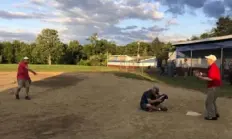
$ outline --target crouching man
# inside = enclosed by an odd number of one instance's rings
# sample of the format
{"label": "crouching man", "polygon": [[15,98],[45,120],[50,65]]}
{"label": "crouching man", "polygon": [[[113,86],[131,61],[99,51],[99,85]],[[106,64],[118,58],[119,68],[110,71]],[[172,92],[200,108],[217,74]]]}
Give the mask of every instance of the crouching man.
{"label": "crouching man", "polygon": [[163,107],[161,103],[164,102],[165,99],[168,99],[168,96],[165,94],[160,95],[159,92],[159,88],[157,87],[152,87],[154,88],[150,89],[149,90],[144,92],[141,98],[140,105],[140,106],[142,110],[151,112],[154,111],[166,111],[168,110],[164,105]]}

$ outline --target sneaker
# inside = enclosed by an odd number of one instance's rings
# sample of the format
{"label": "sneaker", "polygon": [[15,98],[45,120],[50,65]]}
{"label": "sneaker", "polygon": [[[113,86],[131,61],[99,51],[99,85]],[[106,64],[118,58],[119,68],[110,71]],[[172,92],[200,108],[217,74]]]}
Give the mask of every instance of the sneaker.
{"label": "sneaker", "polygon": [[206,117],[205,116],[205,120],[217,120],[217,117],[210,118]]}
{"label": "sneaker", "polygon": [[32,99],[28,96],[26,96],[25,98],[26,100],[30,100]]}
{"label": "sneaker", "polygon": [[17,98],[15,99],[19,100],[20,98],[18,94],[14,96]]}

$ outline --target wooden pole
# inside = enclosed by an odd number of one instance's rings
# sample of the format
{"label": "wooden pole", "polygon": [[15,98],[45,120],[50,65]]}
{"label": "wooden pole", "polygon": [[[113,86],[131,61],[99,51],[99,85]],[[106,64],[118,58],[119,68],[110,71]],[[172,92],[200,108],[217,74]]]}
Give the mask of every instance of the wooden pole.
{"label": "wooden pole", "polygon": [[190,76],[192,76],[192,48],[190,52],[191,58],[191,63],[190,72]]}
{"label": "wooden pole", "polygon": [[107,68],[108,66],[108,50],[107,52]]}
{"label": "wooden pole", "polygon": [[223,63],[224,65],[223,59],[223,48],[221,46],[221,56],[220,63],[221,71],[221,75],[222,79],[224,76],[223,77],[224,71],[223,73],[224,67]]}

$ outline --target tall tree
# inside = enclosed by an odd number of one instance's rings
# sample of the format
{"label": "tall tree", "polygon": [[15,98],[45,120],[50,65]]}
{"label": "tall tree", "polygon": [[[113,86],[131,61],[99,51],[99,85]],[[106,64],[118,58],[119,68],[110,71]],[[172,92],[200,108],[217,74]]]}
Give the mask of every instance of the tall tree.
{"label": "tall tree", "polygon": [[12,45],[14,49],[14,55],[13,53],[14,57],[14,61],[13,59],[14,63],[16,63],[20,62],[23,56],[21,52],[21,46],[22,48],[21,43],[19,40],[14,40],[12,43]]}
{"label": "tall tree", "polygon": [[78,41],[74,40],[75,41],[70,41],[68,46],[67,49],[65,57],[65,63],[72,64],[77,64],[78,61],[82,59],[82,47],[79,43]]}
{"label": "tall tree", "polygon": [[53,60],[55,63],[58,63],[56,61],[61,58],[62,54],[62,43],[61,43],[59,38],[58,33],[56,30],[52,29],[43,29],[41,33],[37,36],[36,43],[36,48],[37,46],[40,52],[40,56],[42,54],[41,58],[46,58],[47,60],[47,62],[50,66],[52,63]]}
{"label": "tall tree", "polygon": [[117,46],[116,49],[116,55],[125,55],[126,51],[126,46]]}
{"label": "tall tree", "polygon": [[164,46],[165,44],[164,43],[160,41],[158,37],[156,37],[152,42],[151,44],[154,54],[157,58],[163,58],[164,50]]}
{"label": "tall tree", "polygon": [[19,61],[24,57],[26,56],[30,58],[31,59],[29,59],[31,63],[33,63],[32,58],[33,60],[33,56],[32,53],[33,49],[32,45],[24,43],[25,42],[21,42],[20,45],[20,59],[17,60]]}
{"label": "tall tree", "polygon": [[3,45],[0,41],[0,63],[4,62],[3,61]]}
{"label": "tall tree", "polygon": [[14,48],[12,44],[10,43],[12,42],[3,42],[3,60],[4,60],[8,63],[14,63]]}
{"label": "tall tree", "polygon": [[230,35],[232,34],[232,19],[228,16],[226,17],[220,17],[216,23],[216,27],[214,31],[215,36],[219,36]]}
{"label": "tall tree", "polygon": [[87,44],[83,46],[83,51],[85,55],[85,58],[88,59],[93,55],[94,55],[94,49],[92,45],[91,44]]}
{"label": "tall tree", "polygon": [[90,41],[91,44],[94,49],[94,55],[95,53],[96,49],[95,51],[97,43],[98,35],[99,34],[95,33],[93,35],[86,39],[89,41]]}
{"label": "tall tree", "polygon": [[32,59],[31,57],[31,62],[35,64],[47,64],[47,60],[45,55],[43,55],[43,53],[42,48],[41,48],[36,45],[36,43],[32,43],[31,45],[30,43],[30,48],[32,48],[31,51]]}
{"label": "tall tree", "polygon": [[192,36],[191,38],[192,42],[194,40],[199,40],[199,37],[195,36]]}
{"label": "tall tree", "polygon": [[117,44],[116,46],[115,42],[108,42],[107,45],[107,50],[108,54],[116,55],[114,54],[116,54],[116,50]]}
{"label": "tall tree", "polygon": [[208,33],[203,33],[202,35],[201,33],[200,39],[206,39],[212,36]]}

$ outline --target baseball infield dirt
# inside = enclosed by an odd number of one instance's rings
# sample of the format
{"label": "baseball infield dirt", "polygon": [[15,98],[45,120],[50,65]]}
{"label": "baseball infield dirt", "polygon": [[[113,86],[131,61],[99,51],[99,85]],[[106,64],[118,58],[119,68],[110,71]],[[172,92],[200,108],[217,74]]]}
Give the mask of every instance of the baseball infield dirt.
{"label": "baseball infield dirt", "polygon": [[125,78],[116,76],[112,73],[61,73],[47,74],[39,81],[39,76],[44,74],[37,75],[38,81],[33,77],[33,83],[31,89],[31,94],[32,100],[28,101],[24,99],[24,91],[20,95],[21,99],[16,101],[12,94],[7,92],[13,89],[5,86],[8,83],[14,82],[15,75],[11,76],[1,73],[1,85],[5,87],[0,94],[0,138],[3,139],[91,139],[118,139],[120,138],[135,139],[204,139],[208,138],[215,139],[232,139],[232,104],[231,100],[223,98],[218,98],[218,106],[222,117],[217,121],[206,121],[201,117],[192,117],[184,115],[190,110],[202,113],[204,109],[204,100],[205,96],[202,93],[179,88],[176,88],[161,84],[156,84],[161,91],[169,95],[169,100],[164,103],[169,108],[169,112],[154,112],[150,113],[144,112],[139,109],[139,103],[142,92],[152,87],[154,83],[146,81]]}

